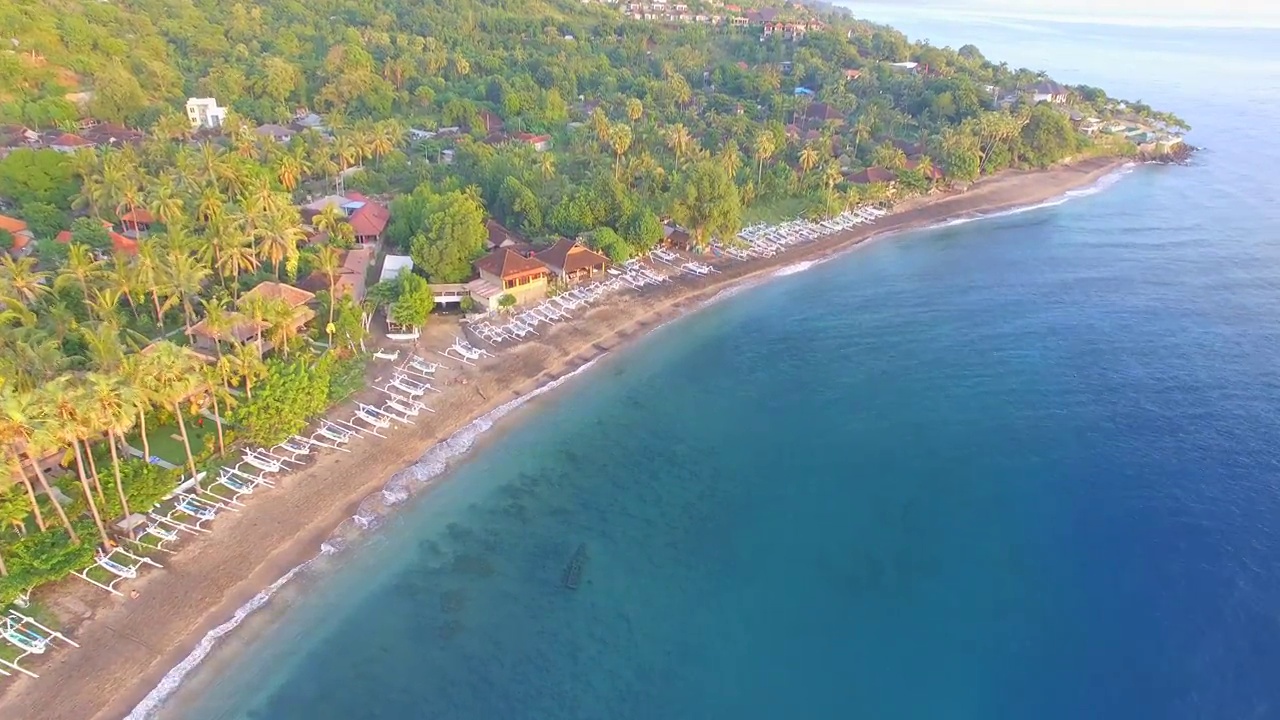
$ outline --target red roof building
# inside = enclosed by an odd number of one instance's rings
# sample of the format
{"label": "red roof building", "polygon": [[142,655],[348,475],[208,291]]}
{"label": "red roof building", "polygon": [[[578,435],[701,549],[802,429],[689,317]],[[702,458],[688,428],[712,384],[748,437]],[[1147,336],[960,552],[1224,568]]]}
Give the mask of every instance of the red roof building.
{"label": "red roof building", "polygon": [[389,220],[389,210],[380,204],[371,200],[358,192],[349,192],[345,197],[349,202],[345,207],[348,211],[348,221],[353,230],[356,241],[363,244],[368,244],[377,242],[384,231]]}
{"label": "red roof building", "polygon": [[562,279],[568,281],[574,281],[590,277],[597,273],[603,273],[608,263],[608,258],[576,241],[567,239],[561,239],[551,247],[536,254],[536,258]]}
{"label": "red roof building", "polygon": [[550,147],[552,139],[550,135],[543,134],[519,133],[514,137],[518,141],[528,145],[538,152],[547,151]]}
{"label": "red roof building", "polygon": [[883,183],[887,184],[896,182],[898,176],[892,171],[884,168],[872,167],[847,176],[846,180],[852,184],[865,185],[877,183]]}

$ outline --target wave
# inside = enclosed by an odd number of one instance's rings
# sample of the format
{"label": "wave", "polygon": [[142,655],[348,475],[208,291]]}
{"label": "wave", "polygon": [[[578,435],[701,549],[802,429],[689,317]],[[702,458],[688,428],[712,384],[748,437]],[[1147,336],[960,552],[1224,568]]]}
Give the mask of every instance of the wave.
{"label": "wave", "polygon": [[830,259],[830,256],[807,260],[782,267],[772,273],[771,277],[783,277],[800,273],[810,269],[826,262]]}
{"label": "wave", "polygon": [[1118,169],[1100,178],[1088,186],[1068,191],[1057,197],[1035,204],[1017,207],[1002,211],[990,213],[978,213],[948,220],[932,226],[928,229],[947,228],[983,220],[987,220],[1018,215],[1036,210],[1059,206],[1073,200],[1098,194],[1114,185],[1137,168],[1137,163],[1126,163]]}
{"label": "wave", "polygon": [[340,553],[350,545],[352,537],[380,526],[389,509],[401,504],[417,491],[427,487],[447,469],[447,463],[467,452],[474,444],[477,438],[494,426],[498,420],[531,400],[552,390],[589,369],[606,356],[607,352],[599,355],[572,371],[482,415],[447,438],[431,447],[412,465],[394,474],[382,490],[367,497],[359,505],[355,514],[336,528],[329,538],[323,542],[317,555],[293,568],[238,609],[230,619],[209,631],[186,657],[166,673],[157,686],[126,716],[125,720],[151,720],[192,671],[196,669],[218,645],[219,641],[237,628],[252,614],[266,605],[278,591],[319,560]]}

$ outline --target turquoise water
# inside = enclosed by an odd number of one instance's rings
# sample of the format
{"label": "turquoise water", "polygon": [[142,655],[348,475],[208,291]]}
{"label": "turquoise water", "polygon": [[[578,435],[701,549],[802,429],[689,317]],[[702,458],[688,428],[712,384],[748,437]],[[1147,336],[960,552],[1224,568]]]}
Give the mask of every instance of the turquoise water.
{"label": "turquoise water", "polygon": [[[1187,116],[1204,151],[1189,168],[1138,168],[1104,191],[1049,208],[893,238],[733,297],[668,327],[519,410],[437,489],[411,502],[363,545],[326,560],[327,570],[301,579],[197,673],[182,718],[447,718],[459,720],[605,718],[1260,718],[1280,716],[1280,482],[1280,369],[1280,181],[1270,113],[1280,104],[1279,34],[1249,31],[1079,29],[884,17],[942,44],[976,39],[988,54],[1127,93]],[[590,555],[581,589],[562,589],[561,570],[580,542]]]}

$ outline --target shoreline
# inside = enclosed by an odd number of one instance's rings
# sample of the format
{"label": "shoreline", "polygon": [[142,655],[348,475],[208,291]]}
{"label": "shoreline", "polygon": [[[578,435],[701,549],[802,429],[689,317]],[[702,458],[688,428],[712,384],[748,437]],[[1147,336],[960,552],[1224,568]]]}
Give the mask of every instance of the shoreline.
{"label": "shoreline", "polygon": [[[358,525],[355,515],[368,518],[393,512],[403,497],[388,505],[384,491],[440,444],[505,404],[543,393],[604,355],[613,352],[665,324],[800,263],[823,261],[879,237],[1043,206],[1096,183],[1131,162],[1120,158],[1093,158],[1074,165],[1042,171],[1014,171],[985,179],[964,192],[910,200],[872,227],[860,227],[799,246],[773,258],[719,265],[723,273],[612,297],[553,330],[514,347],[503,348],[476,367],[450,373],[442,395],[431,397],[435,414],[380,438],[361,439],[350,453],[332,453],[281,480],[280,487],[255,499],[243,513],[220,517],[213,533],[184,543],[177,554],[160,558],[166,569],[145,572],[132,586],[141,592],[135,599],[114,598],[90,586],[62,584],[43,599],[82,648],[58,653],[35,667],[42,679],[9,679],[0,690],[0,717],[51,720],[117,719],[127,715],[212,632],[264,591],[317,556],[322,545]],[[457,331],[453,319],[436,323],[424,337],[446,338]],[[431,486],[445,471],[443,464],[426,482],[412,478],[416,490]],[[427,354],[448,343],[427,341],[417,352]],[[444,460],[456,459],[470,450],[474,438]]]}

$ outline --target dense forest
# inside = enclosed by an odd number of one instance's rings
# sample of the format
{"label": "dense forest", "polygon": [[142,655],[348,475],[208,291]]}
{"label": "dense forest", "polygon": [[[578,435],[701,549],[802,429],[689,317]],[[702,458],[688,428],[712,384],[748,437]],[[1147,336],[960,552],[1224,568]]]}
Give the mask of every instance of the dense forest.
{"label": "dense forest", "polygon": [[[633,19],[619,5],[545,0],[348,1],[0,0],[0,125],[12,142],[0,154],[0,213],[16,220],[0,230],[0,253],[0,456],[14,481],[0,496],[0,601],[92,560],[90,537],[109,543],[108,521],[161,498],[180,472],[215,463],[235,441],[277,442],[359,384],[364,308],[332,292],[344,252],[353,245],[350,227],[329,209],[304,223],[298,203],[333,192],[337,181],[391,205],[384,244],[410,253],[421,276],[370,290],[369,300],[405,326],[425,323],[432,306],[426,282],[460,282],[470,277],[492,217],[541,245],[558,236],[582,237],[616,261],[644,252],[664,237],[664,222],[685,226],[697,246],[733,238],[743,223],[800,214],[829,214],[857,204],[963,184],[1012,166],[1041,167],[1084,154],[1134,152],[1133,142],[1082,133],[1076,116],[1139,119],[1160,130],[1180,130],[1184,123],[1138,103],[1121,104],[1094,88],[1063,88],[1036,72],[989,61],[972,45],[955,50],[910,42],[901,33],[836,12],[789,5],[774,8],[779,21],[804,23],[808,32],[766,32],[763,25],[732,26],[724,5],[690,2],[691,12],[722,18],[720,23]],[[322,322],[299,336],[290,308],[249,292],[262,282],[319,275],[330,285],[317,299]],[[22,140],[53,128],[81,132],[91,121],[141,131],[136,139],[67,151]],[[261,331],[255,343],[218,341],[213,363],[200,361],[184,346],[185,332],[199,322],[226,335],[247,315]],[[233,112],[217,131],[195,131],[182,108],[188,97],[214,97]],[[170,471],[122,452],[176,438]],[[305,113],[317,113],[324,124],[277,139],[258,131],[266,123],[284,126]],[[68,474],[47,478],[35,459],[62,452]],[[16,232],[30,232],[34,247],[19,248]]]}

